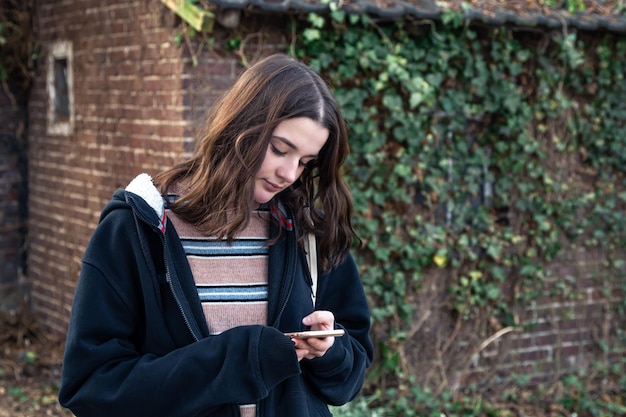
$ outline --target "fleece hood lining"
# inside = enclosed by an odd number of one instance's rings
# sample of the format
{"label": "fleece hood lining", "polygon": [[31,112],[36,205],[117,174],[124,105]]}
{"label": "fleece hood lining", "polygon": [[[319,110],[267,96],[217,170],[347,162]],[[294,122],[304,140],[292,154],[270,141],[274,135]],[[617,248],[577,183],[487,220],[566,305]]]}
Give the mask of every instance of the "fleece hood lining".
{"label": "fleece hood lining", "polygon": [[159,219],[163,218],[164,210],[164,204],[162,196],[154,185],[150,176],[146,173],[142,173],[133,179],[128,185],[125,190],[134,194],[142,198],[156,213]]}

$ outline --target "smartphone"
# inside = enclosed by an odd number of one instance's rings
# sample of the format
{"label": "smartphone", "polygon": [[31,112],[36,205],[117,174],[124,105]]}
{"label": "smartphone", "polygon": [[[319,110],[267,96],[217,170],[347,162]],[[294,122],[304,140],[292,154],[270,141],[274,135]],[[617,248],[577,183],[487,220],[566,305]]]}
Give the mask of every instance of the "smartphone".
{"label": "smartphone", "polygon": [[338,329],[334,330],[324,330],[304,331],[285,333],[285,335],[291,338],[298,338],[302,339],[311,338],[315,338],[336,337],[343,336],[345,332],[343,329]]}

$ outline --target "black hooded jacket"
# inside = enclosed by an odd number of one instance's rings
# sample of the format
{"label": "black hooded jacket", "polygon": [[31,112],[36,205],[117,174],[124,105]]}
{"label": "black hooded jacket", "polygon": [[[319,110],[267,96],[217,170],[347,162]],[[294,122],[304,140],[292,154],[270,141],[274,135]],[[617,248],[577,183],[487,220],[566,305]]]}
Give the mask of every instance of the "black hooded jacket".
{"label": "black hooded jacket", "polygon": [[118,190],[103,211],[98,225],[85,252],[71,313],[62,372],[59,402],[80,417],[201,416],[239,416],[239,404],[257,404],[258,417],[298,417],[331,416],[326,404],[341,405],[353,399],[362,387],[366,369],[372,360],[373,348],[369,335],[370,315],[358,271],[351,257],[329,273],[319,276],[316,309],[333,311],[337,328],[346,329],[346,336],[335,338],[334,344],[323,357],[298,362],[293,343],[283,332],[302,330],[301,318],[313,311],[309,274],[304,253],[297,247],[295,230],[283,230],[279,241],[269,248],[268,326],[243,326],[210,336],[186,256],[176,232],[163,213],[162,200],[150,182],[144,191]]}

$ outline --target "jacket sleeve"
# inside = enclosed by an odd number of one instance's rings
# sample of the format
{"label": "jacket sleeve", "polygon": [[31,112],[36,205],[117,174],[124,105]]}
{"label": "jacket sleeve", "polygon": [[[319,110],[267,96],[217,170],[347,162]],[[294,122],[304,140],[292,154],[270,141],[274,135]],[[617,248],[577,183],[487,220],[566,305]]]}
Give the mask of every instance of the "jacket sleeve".
{"label": "jacket sleeve", "polygon": [[371,363],[373,356],[373,345],[369,335],[370,327],[370,312],[357,268],[351,255],[344,263],[329,273],[320,277],[318,288],[316,310],[326,310],[334,312],[336,327],[344,328],[347,332],[345,336],[335,338],[334,344],[323,357],[302,361],[303,376],[309,380],[326,402],[332,405],[341,405],[351,400],[358,394],[364,383],[366,369]]}
{"label": "jacket sleeve", "polygon": [[265,397],[281,381],[301,373],[292,341],[276,329],[263,326],[243,326],[182,346],[174,347],[163,325],[162,345],[153,342],[149,348],[143,347],[148,328],[160,328],[157,324],[147,322],[163,320],[158,311],[146,308],[152,298],[146,288],[153,278],[145,276],[149,268],[136,267],[144,262],[130,210],[117,210],[126,213],[107,216],[97,229],[86,251],[74,299],[66,343],[59,400],[77,416],[138,416],[142,415],[193,416],[206,415],[223,407],[234,409],[234,404],[254,403]]}

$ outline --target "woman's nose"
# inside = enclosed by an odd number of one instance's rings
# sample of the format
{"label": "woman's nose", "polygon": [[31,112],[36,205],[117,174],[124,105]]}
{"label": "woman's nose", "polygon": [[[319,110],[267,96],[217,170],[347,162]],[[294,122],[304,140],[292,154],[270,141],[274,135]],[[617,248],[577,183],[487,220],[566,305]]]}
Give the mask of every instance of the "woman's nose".
{"label": "woman's nose", "polygon": [[286,162],[279,168],[278,174],[283,180],[289,183],[293,183],[297,180],[299,173],[300,163],[299,165],[299,160],[294,160],[296,161],[292,161]]}

